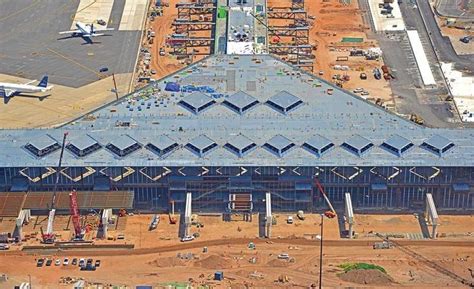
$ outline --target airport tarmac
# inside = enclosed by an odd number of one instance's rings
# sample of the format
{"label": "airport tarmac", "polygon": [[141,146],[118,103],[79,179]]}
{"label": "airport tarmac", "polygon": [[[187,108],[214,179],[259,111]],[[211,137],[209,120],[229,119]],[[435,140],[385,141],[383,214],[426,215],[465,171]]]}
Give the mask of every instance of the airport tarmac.
{"label": "airport tarmac", "polygon": [[[141,30],[123,31],[117,31],[123,16],[130,18],[129,11],[125,11],[125,1],[116,0],[111,10],[109,19],[109,27],[115,28],[115,31],[106,32],[106,36],[94,38],[94,44],[89,44],[80,37],[70,38],[66,35],[59,35],[58,32],[70,30],[72,24],[79,7],[79,0],[69,1],[56,0],[52,1],[10,0],[0,2],[0,26],[4,29],[0,29],[0,62],[1,72],[6,74],[29,79],[39,79],[43,75],[50,75],[50,83],[77,88],[99,80],[105,76],[98,72],[100,68],[107,67],[110,73],[122,74],[132,73],[135,67],[141,34]],[[127,21],[137,22],[129,18]]]}
{"label": "airport tarmac", "polygon": [[[115,100],[116,96],[112,89],[114,88],[112,76],[109,76],[98,81],[86,85],[79,88],[75,88],[59,85],[55,85],[51,92],[31,94],[26,93],[11,97],[6,105],[2,99],[0,105],[0,117],[1,127],[5,129],[24,128],[39,128],[55,126],[75,119],[94,110],[98,107]],[[132,75],[131,73],[115,75],[119,95],[123,95],[127,93]],[[0,80],[5,82],[18,83],[25,83],[29,80],[17,77],[0,74]]]}

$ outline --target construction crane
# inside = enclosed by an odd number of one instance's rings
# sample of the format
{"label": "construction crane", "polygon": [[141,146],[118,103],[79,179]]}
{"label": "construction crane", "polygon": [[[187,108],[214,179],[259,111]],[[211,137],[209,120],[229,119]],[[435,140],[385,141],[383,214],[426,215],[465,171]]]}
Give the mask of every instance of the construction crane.
{"label": "construction crane", "polygon": [[84,236],[84,233],[80,223],[80,215],[77,200],[77,193],[74,189],[69,195],[70,199],[70,210],[72,218],[72,220],[74,228],[74,239],[72,240],[78,241],[82,241]]}
{"label": "construction crane", "polygon": [[58,186],[60,176],[60,172],[62,168],[62,161],[68,132],[64,132],[61,149],[58,166],[56,172],[56,180],[54,184],[53,190],[53,194],[51,202],[51,207],[49,212],[46,233],[44,233],[41,227],[41,231],[43,243],[48,244],[53,244],[55,241],[55,235],[53,229],[55,213],[56,212],[55,205],[57,189],[57,184]]}
{"label": "construction crane", "polygon": [[317,187],[323,196],[330,209],[330,211],[326,211],[324,214],[325,216],[329,218],[333,218],[337,215],[335,210],[325,192],[321,184],[318,179],[319,178],[315,178],[314,180]]}

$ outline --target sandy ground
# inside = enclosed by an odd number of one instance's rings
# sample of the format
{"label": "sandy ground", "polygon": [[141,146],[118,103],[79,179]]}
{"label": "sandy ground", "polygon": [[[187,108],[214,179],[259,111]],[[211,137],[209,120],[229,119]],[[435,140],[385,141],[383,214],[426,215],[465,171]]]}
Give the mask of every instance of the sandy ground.
{"label": "sandy ground", "polygon": [[[156,70],[156,74],[153,77],[157,79],[168,75],[186,66],[183,60],[178,60],[176,56],[169,53],[173,50],[169,47],[167,47],[165,41],[167,36],[175,33],[172,24],[177,17],[178,13],[176,6],[177,3],[189,3],[189,0],[168,0],[169,7],[163,7],[163,15],[156,17],[153,22],[148,20],[147,27],[151,28],[155,33],[156,36],[152,45],[146,43],[143,47],[150,47],[150,51],[152,55],[151,65],[150,68]],[[190,32],[190,37],[210,37],[212,31],[201,31],[199,32]],[[193,58],[193,63],[205,57],[204,55],[195,55]],[[166,55],[162,56],[159,53],[160,48],[164,48]],[[209,52],[209,48],[196,48],[202,52]]]}
{"label": "sandy ground", "polygon": [[[2,122],[2,128],[8,129],[17,128],[28,128],[51,127],[74,119],[91,111],[100,106],[115,100],[116,96],[111,90],[115,87],[111,76],[97,81],[88,85],[78,88],[55,85],[51,91],[44,93],[26,93],[12,97],[7,104],[3,103],[3,98],[0,107],[0,122]],[[131,74],[115,74],[119,96],[128,93],[131,78]],[[0,74],[0,82],[23,83],[28,82],[28,80],[3,74]]]}
{"label": "sandy ground", "polygon": [[[201,236],[195,241],[183,244],[178,241],[178,225],[169,225],[167,215],[161,215],[161,221],[155,230],[147,231],[152,215],[136,215],[119,218],[118,224],[109,227],[110,236],[125,235],[125,241],[99,241],[95,243],[134,243],[136,250],[119,251],[115,250],[48,253],[44,251],[34,253],[22,253],[15,247],[7,253],[0,253],[0,272],[8,274],[9,281],[0,284],[0,288],[8,288],[20,282],[26,282],[30,274],[35,288],[61,288],[58,283],[60,277],[81,277],[88,281],[109,284],[125,284],[129,286],[140,284],[160,285],[169,282],[190,282],[194,285],[211,284],[218,288],[243,288],[245,284],[258,288],[293,288],[318,283],[319,261],[319,241],[309,238],[319,234],[320,215],[307,214],[305,221],[297,220],[291,225],[285,222],[287,215],[276,215],[277,225],[273,227],[271,240],[258,239],[257,216],[250,222],[244,222],[236,215],[231,222],[223,222],[219,216],[198,216],[198,221],[204,224],[203,228],[191,227],[191,233],[199,232]],[[467,288],[439,270],[446,269],[468,280],[472,280],[469,269],[474,269],[474,237],[454,237],[453,233],[460,234],[472,231],[472,216],[441,216],[440,232],[449,233],[451,237],[441,238],[437,241],[400,241],[404,249],[373,250],[371,246],[375,240],[365,238],[363,232],[373,231],[384,232],[421,232],[415,215],[355,215],[360,240],[340,240],[337,219],[326,219],[324,226],[324,237],[328,242],[324,250],[324,285],[330,287],[352,286],[401,287],[416,288],[437,286]],[[338,276],[342,271],[336,266],[348,262],[365,262],[383,266],[394,281],[380,284],[356,284],[350,281],[344,281]],[[89,257],[102,260],[101,266],[94,272],[84,272],[73,266],[56,266],[37,268],[34,260],[40,256],[54,259],[59,258]],[[68,216],[58,216],[55,222],[55,230],[61,235],[60,239],[67,240],[71,234],[68,228]],[[41,225],[46,226],[45,217],[39,217],[24,228],[26,234],[37,231]],[[5,232],[14,225],[13,221],[5,218],[0,223],[0,231]],[[223,282],[213,281],[213,273],[218,270],[223,271],[226,278]],[[278,260],[276,256],[281,253],[287,253],[295,260],[290,262]],[[289,283],[274,282],[282,275],[288,277]],[[247,245],[252,239],[256,245],[256,250],[247,249]],[[38,244],[37,238],[32,238],[28,244]],[[432,263],[443,268],[434,270]],[[203,252],[203,246],[208,247],[208,253]],[[92,240],[93,232],[87,237]],[[88,216],[90,223],[93,218]]]}
{"label": "sandy ground", "polygon": [[[338,56],[348,56],[351,48],[367,49],[371,47],[377,47],[376,41],[371,39],[367,39],[366,32],[370,29],[364,25],[357,1],[351,1],[350,5],[344,6],[335,0],[325,1],[318,0],[316,1],[305,1],[305,8],[309,16],[313,16],[317,19],[311,20],[313,24],[310,30],[310,44],[316,45],[317,49],[313,53],[316,58],[314,73],[331,82],[333,75],[338,74],[342,75],[346,74],[350,76],[350,80],[343,84],[343,89],[352,90],[356,88],[363,88],[369,92],[368,99],[375,102],[379,97],[388,108],[395,106],[394,105],[391,89],[388,82],[384,80],[376,80],[373,76],[372,70],[376,67],[380,68],[383,64],[382,60],[378,61],[374,60],[367,60],[363,57],[349,57],[349,61],[336,61]],[[354,43],[349,46],[342,45],[340,41],[345,37],[359,37],[364,39],[364,43],[356,44]],[[268,7],[289,7],[290,0],[268,0]],[[343,65],[351,67],[349,71],[333,70],[334,65]],[[368,80],[360,80],[360,72],[364,72],[368,75]],[[274,24],[270,22],[271,25],[281,25],[279,24]]]}

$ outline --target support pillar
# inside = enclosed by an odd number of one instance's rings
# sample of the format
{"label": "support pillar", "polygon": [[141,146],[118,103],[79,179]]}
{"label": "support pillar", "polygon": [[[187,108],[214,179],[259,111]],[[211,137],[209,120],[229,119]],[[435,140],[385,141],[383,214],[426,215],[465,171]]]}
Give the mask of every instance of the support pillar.
{"label": "support pillar", "polygon": [[24,209],[20,211],[18,217],[16,218],[16,222],[13,236],[16,237],[17,237],[21,240],[23,235],[22,232],[22,228],[24,224],[29,222],[31,217],[31,210],[27,209]]}
{"label": "support pillar", "polygon": [[112,217],[112,209],[104,209],[102,213],[101,221],[102,223],[102,236],[103,238],[107,238],[108,226],[109,221]]}
{"label": "support pillar", "polygon": [[352,239],[353,237],[354,216],[353,210],[351,197],[350,193],[345,193],[345,221],[348,225],[348,238]]}
{"label": "support pillar", "polygon": [[192,193],[188,192],[186,196],[185,214],[184,223],[185,232],[185,236],[189,236],[190,235],[190,231],[189,230],[191,226],[192,205]]}
{"label": "support pillar", "polygon": [[266,200],[266,208],[265,227],[265,236],[266,238],[270,238],[271,236],[272,216],[271,205],[271,193],[267,192],[266,195],[265,202]]}
{"label": "support pillar", "polygon": [[435,205],[433,198],[431,193],[427,193],[426,192],[424,217],[427,223],[427,225],[431,225],[432,227],[431,237],[432,239],[436,239],[437,231],[437,227],[439,224],[439,218]]}

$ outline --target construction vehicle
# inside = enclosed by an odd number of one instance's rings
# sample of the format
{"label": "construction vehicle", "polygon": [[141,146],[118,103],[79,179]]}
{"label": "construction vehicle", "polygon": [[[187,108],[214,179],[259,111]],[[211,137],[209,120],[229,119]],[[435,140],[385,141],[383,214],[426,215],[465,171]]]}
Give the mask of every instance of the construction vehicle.
{"label": "construction vehicle", "polygon": [[422,118],[416,114],[411,114],[410,116],[410,120],[416,123],[416,124],[423,125],[424,123],[424,122],[423,118]]}
{"label": "construction vehicle", "polygon": [[53,229],[55,213],[56,209],[55,208],[56,194],[60,176],[59,172],[61,171],[62,167],[62,161],[68,132],[64,132],[63,138],[58,165],[56,170],[57,174],[56,173],[56,178],[53,189],[53,194],[51,202],[51,207],[48,216],[48,221],[46,233],[44,233],[42,227],[40,229],[42,236],[42,242],[45,244],[53,244],[55,241],[55,235]]}
{"label": "construction vehicle", "polygon": [[330,209],[330,211],[326,211],[324,215],[329,218],[333,218],[337,215],[335,210],[325,192],[324,189],[318,179],[319,178],[315,178],[314,181],[316,186],[324,198]]}
{"label": "construction vehicle", "polygon": [[297,216],[299,220],[303,220],[305,219],[304,212],[301,210],[300,209],[297,213]]}
{"label": "construction vehicle", "polygon": [[177,219],[174,213],[174,201],[171,201],[171,204],[172,208],[170,213],[169,214],[169,223],[171,224],[175,224],[177,223]]}
{"label": "construction vehicle", "polygon": [[471,40],[471,36],[465,36],[461,38],[460,37],[460,41],[466,44],[468,44],[470,41]]}
{"label": "construction vehicle", "polygon": [[119,211],[119,217],[125,217],[127,215],[127,211],[123,208],[122,207]]}
{"label": "construction vehicle", "polygon": [[74,189],[69,195],[70,199],[70,211],[71,213],[74,230],[74,236],[73,241],[83,241],[83,240],[85,233],[85,229],[84,231],[82,227],[81,229],[80,219],[80,215],[78,206],[77,201],[77,193]]}

